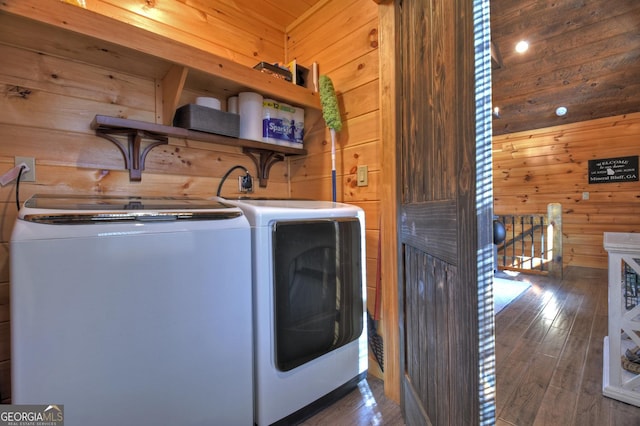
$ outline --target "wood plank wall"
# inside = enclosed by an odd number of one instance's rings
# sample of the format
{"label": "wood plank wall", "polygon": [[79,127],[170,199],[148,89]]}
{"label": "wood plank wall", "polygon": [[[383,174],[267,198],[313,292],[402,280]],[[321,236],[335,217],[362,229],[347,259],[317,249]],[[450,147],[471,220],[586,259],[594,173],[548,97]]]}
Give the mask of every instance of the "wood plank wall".
{"label": "wood plank wall", "polygon": [[[97,137],[88,127],[95,114],[115,115],[154,122],[155,109],[155,83],[151,77],[127,75],[111,70],[0,45],[2,58],[12,58],[0,67],[0,174],[14,166],[14,156],[35,157],[37,182],[20,184],[20,199],[24,200],[35,193],[122,194],[210,197],[215,193],[221,177],[233,165],[240,164],[254,171],[253,162],[237,148],[172,138],[169,145],[153,149],[148,156],[141,183],[131,183],[118,149],[110,142]],[[86,1],[88,9],[173,38],[250,66],[262,60],[274,62],[284,60],[284,24],[279,22],[274,10],[272,15],[259,13],[251,1],[191,1],[188,5],[181,1],[173,0],[151,2],[128,0]],[[16,214],[14,183],[0,189],[0,361],[0,400],[7,403],[10,399],[9,242]],[[289,197],[288,162],[275,164],[271,170],[268,188],[256,190],[258,196]],[[223,188],[223,195],[237,195],[237,178],[234,173]],[[181,104],[193,102],[196,96],[207,95],[188,91],[182,94]],[[47,8],[43,1],[32,0],[33,9]]]}
{"label": "wood plank wall", "polygon": [[[130,183],[118,150],[110,142],[96,137],[88,127],[94,114],[121,115],[154,121],[154,80],[40,55],[0,45],[0,52],[7,59],[0,70],[0,170],[9,170],[16,156],[35,157],[37,182],[21,184],[20,196],[22,200],[35,193],[68,193],[212,196],[224,172],[237,163],[252,168],[252,163],[238,148],[216,146],[200,142],[172,139],[170,145],[151,150],[141,183]],[[190,1],[94,0],[85,2],[94,11],[173,38],[249,66],[263,60],[271,62],[296,58],[301,65],[318,61],[321,73],[330,75],[337,90],[344,126],[338,137],[338,200],[362,206],[366,213],[368,307],[373,312],[379,226],[381,175],[380,141],[378,24],[377,5],[370,0],[320,0],[311,14],[285,28],[286,21],[272,1],[266,10],[256,9],[254,0],[222,1]],[[640,232],[639,183],[587,185],[586,178],[587,159],[638,154],[637,142],[640,137],[640,113],[494,138],[494,179],[495,209],[497,213],[545,212],[548,202],[562,202],[565,228],[565,264],[606,268],[606,254],[602,248],[602,231]],[[307,136],[308,156],[273,166],[267,189],[259,189],[256,195],[331,199],[330,137],[327,129],[318,129]],[[0,399],[6,402],[10,395],[9,298],[9,241],[15,216],[14,184],[0,189],[0,243],[3,249],[0,255]],[[369,187],[354,185],[357,165],[369,166]],[[181,103],[192,101],[198,93],[184,92]],[[224,187],[223,194],[234,194],[233,179]],[[588,201],[581,200],[583,190],[591,193]],[[41,7],[40,0],[28,0]]]}
{"label": "wood plank wall", "polygon": [[[287,58],[303,65],[318,61],[320,74],[328,74],[334,85],[340,106],[343,128],[337,135],[336,149],[337,201],[357,205],[364,209],[366,218],[367,283],[367,303],[369,311],[374,314],[379,239],[380,179],[381,164],[380,153],[379,74],[378,35],[378,5],[370,0],[330,0],[318,6],[311,19],[297,21],[287,29]],[[291,197],[331,200],[331,141],[328,129],[319,128],[304,138],[308,155],[291,160]],[[356,183],[357,166],[368,165],[368,186],[358,187]],[[374,361],[370,373],[381,375]],[[396,285],[394,281],[382,285]]]}
{"label": "wood plank wall", "polygon": [[[496,214],[511,214],[546,213],[547,203],[561,203],[563,218],[563,265],[590,267],[607,269],[607,253],[603,247],[603,232],[640,232],[640,182],[588,184],[588,160],[640,155],[640,112],[626,115],[612,117],[524,132],[495,136],[493,142],[494,210]],[[583,192],[588,192],[589,200],[583,199]]]}

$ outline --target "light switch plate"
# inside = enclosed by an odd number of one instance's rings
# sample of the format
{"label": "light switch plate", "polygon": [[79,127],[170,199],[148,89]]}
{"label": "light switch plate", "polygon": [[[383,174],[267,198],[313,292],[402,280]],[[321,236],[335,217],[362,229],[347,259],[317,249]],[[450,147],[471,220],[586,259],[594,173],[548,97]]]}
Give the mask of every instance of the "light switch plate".
{"label": "light switch plate", "polygon": [[362,186],[368,186],[368,166],[366,165],[362,165],[357,167],[357,186],[361,187]]}

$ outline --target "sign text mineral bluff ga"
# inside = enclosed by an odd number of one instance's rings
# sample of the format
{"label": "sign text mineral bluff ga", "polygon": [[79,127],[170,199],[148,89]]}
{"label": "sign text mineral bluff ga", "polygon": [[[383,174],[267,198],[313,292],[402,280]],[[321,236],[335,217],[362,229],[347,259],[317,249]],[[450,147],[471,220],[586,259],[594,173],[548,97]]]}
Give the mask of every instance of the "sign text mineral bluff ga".
{"label": "sign text mineral bluff ga", "polygon": [[638,156],[623,157],[604,159],[589,160],[588,173],[588,183],[591,184],[605,183],[628,182],[638,181]]}

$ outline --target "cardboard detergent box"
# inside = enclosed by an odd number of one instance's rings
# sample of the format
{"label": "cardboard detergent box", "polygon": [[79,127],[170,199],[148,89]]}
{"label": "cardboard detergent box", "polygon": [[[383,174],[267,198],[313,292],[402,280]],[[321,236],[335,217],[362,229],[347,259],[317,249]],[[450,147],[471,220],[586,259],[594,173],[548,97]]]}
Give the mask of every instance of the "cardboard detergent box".
{"label": "cardboard detergent box", "polygon": [[263,61],[254,66],[254,70],[255,69],[281,79],[291,82],[292,80],[292,75],[290,71],[286,68],[281,67],[276,64],[270,64]]}

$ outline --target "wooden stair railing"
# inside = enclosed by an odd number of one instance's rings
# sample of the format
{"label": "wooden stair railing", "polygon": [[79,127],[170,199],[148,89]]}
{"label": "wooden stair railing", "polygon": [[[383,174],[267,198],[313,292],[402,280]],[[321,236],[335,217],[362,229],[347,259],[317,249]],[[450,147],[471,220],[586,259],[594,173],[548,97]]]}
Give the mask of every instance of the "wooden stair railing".
{"label": "wooden stair railing", "polygon": [[557,203],[548,204],[547,214],[497,214],[497,219],[504,225],[506,233],[505,241],[497,246],[497,269],[531,273],[548,274],[560,278],[562,277],[562,225],[561,206]]}

